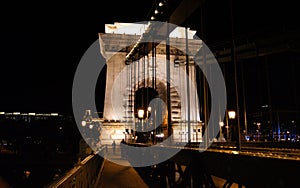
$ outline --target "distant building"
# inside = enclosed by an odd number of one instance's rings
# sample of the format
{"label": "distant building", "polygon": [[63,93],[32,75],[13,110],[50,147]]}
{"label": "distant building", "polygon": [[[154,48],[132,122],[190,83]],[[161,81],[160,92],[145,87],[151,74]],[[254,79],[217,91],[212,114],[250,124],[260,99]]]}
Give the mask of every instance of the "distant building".
{"label": "distant building", "polygon": [[248,133],[253,136],[254,139],[262,141],[265,139],[269,140],[282,141],[294,141],[299,140],[299,135],[300,131],[299,126],[299,116],[300,112],[296,111],[283,110],[279,110],[273,109],[267,105],[263,105],[257,112],[248,114]]}
{"label": "distant building", "polygon": [[28,112],[30,113],[24,112],[0,112],[0,119],[4,119],[17,120],[17,121],[21,120],[26,122],[30,122],[33,120],[48,120],[52,119],[53,120],[57,120],[65,118],[66,117],[61,114],[55,113],[42,113]]}

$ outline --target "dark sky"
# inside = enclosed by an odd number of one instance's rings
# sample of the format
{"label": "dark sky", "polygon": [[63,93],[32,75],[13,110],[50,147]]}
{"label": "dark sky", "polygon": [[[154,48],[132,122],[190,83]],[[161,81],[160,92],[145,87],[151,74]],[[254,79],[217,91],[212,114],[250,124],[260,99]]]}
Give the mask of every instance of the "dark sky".
{"label": "dark sky", "polygon": [[[0,49],[0,77],[1,81],[0,98],[0,111],[48,111],[71,112],[71,97],[73,77],[78,63],[83,54],[93,42],[97,40],[99,32],[104,32],[104,24],[116,22],[135,22],[144,21],[147,15],[149,9],[152,5],[153,1],[148,0],[142,3],[136,0],[129,1],[121,1],[117,3],[114,1],[108,1],[104,3],[99,2],[95,3],[84,1],[74,1],[70,4],[53,1],[33,7],[27,5],[8,5],[1,7],[7,11],[1,12]],[[137,4],[140,9],[136,9]]]}
{"label": "dark sky", "polygon": [[[1,6],[1,10],[0,51],[0,79],[1,83],[0,96],[0,111],[41,111],[72,112],[72,107],[71,102],[73,77],[77,66],[83,54],[92,43],[97,40],[99,32],[104,32],[104,23],[123,22],[135,22],[144,21],[153,3],[153,0],[133,0],[129,1],[104,1],[99,1],[95,3],[84,1],[74,1],[70,4],[52,1],[42,4],[37,4],[33,7],[26,4],[19,4],[5,5]],[[237,26],[237,32],[252,32],[269,24],[273,26],[268,29],[274,32],[284,29],[285,24],[291,28],[295,27],[299,28],[296,10],[294,5],[287,2],[281,2],[276,4],[257,0],[257,2],[247,1],[236,8],[235,19]],[[208,38],[220,40],[227,37],[229,27],[228,16],[228,8],[226,4],[215,1],[209,1],[210,11],[206,12],[209,20],[207,23]],[[198,26],[201,22],[196,19],[193,24]],[[199,30],[199,26],[195,27]]]}

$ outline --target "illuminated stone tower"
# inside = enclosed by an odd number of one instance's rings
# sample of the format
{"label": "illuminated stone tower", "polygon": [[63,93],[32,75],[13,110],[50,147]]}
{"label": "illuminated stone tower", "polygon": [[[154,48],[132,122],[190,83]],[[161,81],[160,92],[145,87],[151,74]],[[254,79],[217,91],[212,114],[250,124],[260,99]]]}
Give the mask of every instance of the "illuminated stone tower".
{"label": "illuminated stone tower", "polygon": [[[159,98],[166,102],[167,93],[166,68],[166,45],[161,43],[147,53],[142,53],[143,57],[129,63],[125,61],[127,55],[140,38],[147,28],[146,24],[116,23],[114,25],[106,24],[104,33],[99,34],[100,49],[101,53],[106,60],[107,68],[105,96],[103,116],[104,120],[101,137],[102,143],[111,143],[112,140],[131,139],[135,130],[135,123],[138,121],[137,116],[137,93],[142,88],[151,88],[157,92]],[[191,141],[201,141],[202,137],[201,126],[199,111],[200,104],[198,99],[196,79],[196,67],[192,58],[189,59],[188,64],[189,73],[187,77],[186,71],[187,67],[186,62],[186,56],[182,49],[185,49],[186,43],[184,28],[177,27],[170,35],[170,95],[171,115],[173,139],[176,143],[178,141],[186,142],[189,134],[187,126],[190,126],[190,135]],[[201,46],[201,40],[193,40],[194,31],[188,30],[189,52],[196,52]],[[163,126],[162,133],[164,133],[167,112],[165,111],[161,121]],[[146,92],[144,97],[150,96]]]}

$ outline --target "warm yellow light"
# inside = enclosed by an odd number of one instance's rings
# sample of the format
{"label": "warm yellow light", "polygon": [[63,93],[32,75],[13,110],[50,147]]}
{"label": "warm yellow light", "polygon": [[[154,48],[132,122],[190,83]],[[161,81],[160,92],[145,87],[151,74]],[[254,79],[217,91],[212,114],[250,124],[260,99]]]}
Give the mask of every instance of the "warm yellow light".
{"label": "warm yellow light", "polygon": [[4,112],[0,112],[0,115],[4,115],[6,113]]}
{"label": "warm yellow light", "polygon": [[160,7],[164,5],[163,4],[162,2],[159,2],[159,5]]}
{"label": "warm yellow light", "polygon": [[154,20],[156,18],[153,16],[152,15],[151,20]]}
{"label": "warm yellow light", "polygon": [[224,122],[219,122],[219,124],[222,128],[224,126]]}
{"label": "warm yellow light", "polygon": [[52,113],[49,115],[54,116],[58,116],[58,113]]}
{"label": "warm yellow light", "polygon": [[234,111],[228,111],[229,120],[230,119],[235,119],[236,115],[236,112]]}
{"label": "warm yellow light", "polygon": [[13,115],[20,115],[20,112],[13,112]]}
{"label": "warm yellow light", "polygon": [[156,137],[163,138],[164,137],[164,133],[159,133],[161,134],[157,134]]}
{"label": "warm yellow light", "polygon": [[31,172],[26,170],[25,172],[24,170],[25,177],[28,178],[29,178],[29,177],[31,173]]}
{"label": "warm yellow light", "polygon": [[149,112],[151,112],[151,106],[149,106],[148,109]]}
{"label": "warm yellow light", "polygon": [[155,10],[154,13],[157,14],[160,12],[157,10]]}
{"label": "warm yellow light", "polygon": [[83,127],[86,126],[86,121],[82,121],[81,124]]}
{"label": "warm yellow light", "polygon": [[143,109],[139,109],[138,112],[138,117],[140,118],[144,118],[144,110]]}
{"label": "warm yellow light", "polygon": [[35,113],[28,113],[29,116],[35,116],[37,114]]}

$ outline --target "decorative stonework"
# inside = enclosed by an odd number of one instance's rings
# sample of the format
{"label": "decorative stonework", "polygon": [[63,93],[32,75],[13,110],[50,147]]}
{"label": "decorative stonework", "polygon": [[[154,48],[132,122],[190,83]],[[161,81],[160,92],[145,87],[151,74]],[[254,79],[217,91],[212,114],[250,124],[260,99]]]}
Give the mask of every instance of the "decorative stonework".
{"label": "decorative stonework", "polygon": [[[134,100],[134,93],[138,87],[155,87],[158,92],[160,97],[164,99],[166,96],[166,45],[162,42],[156,46],[156,55],[152,58],[152,51],[144,55],[140,60],[126,64],[125,62],[126,56],[139,39],[140,35],[135,34],[115,33],[99,33],[100,51],[104,58],[106,58],[107,68],[104,109],[103,114],[104,122],[102,126],[101,140],[101,144],[111,144],[114,139],[118,143],[123,139],[129,139],[124,136],[131,134],[131,130],[135,131],[135,123],[129,122],[136,122],[133,112]],[[191,123],[192,130],[197,130],[197,139],[193,139],[194,133],[190,133],[193,141],[199,140],[202,133],[200,122],[199,107],[200,106],[197,93],[196,76],[195,64],[192,57],[189,57],[189,74],[188,78],[191,85],[187,88],[186,65],[186,56],[184,51],[178,49],[185,49],[186,41],[184,38],[170,38],[170,61],[172,66],[170,67],[171,87],[171,117],[173,124],[174,139],[178,141],[183,139],[183,134],[188,134],[186,128],[186,122],[189,118],[191,122],[198,122],[196,123]],[[112,103],[115,102],[113,96],[113,87],[117,84],[122,100],[120,105],[124,111],[116,113]],[[189,53],[196,54],[196,50],[200,48],[202,44],[201,40],[188,39],[189,47]],[[189,87],[190,109],[190,114],[188,114],[187,93]],[[151,76],[155,73],[156,86],[153,86]],[[180,62],[179,64],[174,64],[176,58]],[[144,79],[146,73],[151,77]],[[125,132],[129,129],[129,134]],[[155,66],[153,68],[153,61]]]}

